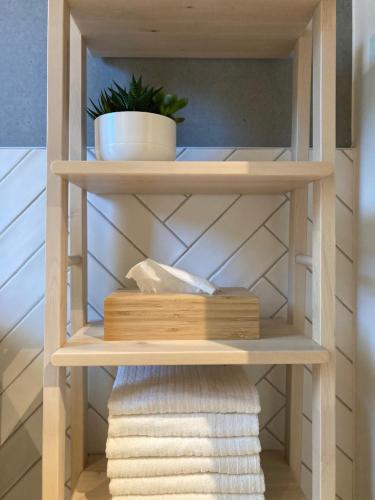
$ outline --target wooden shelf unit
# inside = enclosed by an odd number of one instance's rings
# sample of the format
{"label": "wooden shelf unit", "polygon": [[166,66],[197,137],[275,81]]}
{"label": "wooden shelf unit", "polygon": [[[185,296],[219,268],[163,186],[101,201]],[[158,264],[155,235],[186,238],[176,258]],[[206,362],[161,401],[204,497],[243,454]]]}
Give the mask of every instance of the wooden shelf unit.
{"label": "wooden shelf unit", "polygon": [[333,174],[334,169],[332,164],[324,162],[304,162],[282,161],[277,162],[223,161],[201,162],[197,161],[171,162],[111,162],[59,161],[53,163],[51,168],[53,173],[85,190],[98,194],[134,193],[143,194],[178,194],[182,193],[193,194],[251,194],[284,193],[305,187],[308,183],[322,179]]}
{"label": "wooden shelf unit", "polygon": [[224,0],[159,0],[155,3],[130,0],[70,0],[71,9],[89,49],[96,55],[104,57],[222,58],[284,58],[288,57],[312,16],[320,0],[238,0],[231,2]]}
{"label": "wooden shelf unit", "polygon": [[261,323],[261,338],[254,340],[184,340],[170,341],[166,340],[152,341],[103,341],[104,332],[102,323],[95,323],[85,326],[74,335],[61,347],[54,352],[51,358],[52,364],[56,366],[117,366],[125,364],[130,365],[163,365],[174,364],[185,365],[198,364],[202,365],[217,364],[318,364],[327,362],[329,358],[329,352],[311,339],[295,331],[295,327],[278,320],[266,320]]}
{"label": "wooden shelf unit", "polygon": [[[303,496],[299,488],[301,469],[303,363],[313,364],[312,424],[313,432],[313,500],[335,500],[335,183],[334,178],[335,142],[335,0],[197,0],[160,0],[155,10],[144,0],[49,0],[48,37],[48,148],[45,335],[44,352],[43,467],[43,500],[63,500],[65,479],[66,367],[71,367],[71,479],[73,498],[105,500],[108,495],[103,465],[88,467],[86,448],[87,366],[127,364],[185,364],[249,364],[278,363],[287,365],[287,451],[285,461],[276,453],[263,453],[263,464],[266,474],[267,500],[301,500]],[[87,190],[98,194],[129,193],[290,193],[288,325],[272,321],[263,323],[261,340],[228,342],[217,341],[163,342],[103,342],[101,325],[87,325],[86,272],[87,264],[86,195]],[[85,162],[86,47],[99,55],[137,57],[287,57],[293,52],[292,162],[107,162]],[[312,264],[313,330],[311,339],[303,336],[305,317],[305,263]],[[306,256],[307,186],[311,181],[313,185],[313,249],[311,258]],[[67,268],[70,263],[70,308],[72,339],[66,337]],[[314,162],[308,162],[310,124],[311,80],[313,91],[313,138]],[[68,218],[70,214],[70,233],[68,241]],[[99,478],[105,490],[95,482]]]}
{"label": "wooden shelf unit", "polygon": [[[302,492],[280,452],[263,452],[261,456],[262,465],[267,483],[267,489],[266,500],[306,500]],[[72,496],[72,500],[112,500],[108,488],[108,479],[106,475],[106,460],[104,456],[96,456],[94,455],[89,458],[89,464],[80,476],[76,487]]]}

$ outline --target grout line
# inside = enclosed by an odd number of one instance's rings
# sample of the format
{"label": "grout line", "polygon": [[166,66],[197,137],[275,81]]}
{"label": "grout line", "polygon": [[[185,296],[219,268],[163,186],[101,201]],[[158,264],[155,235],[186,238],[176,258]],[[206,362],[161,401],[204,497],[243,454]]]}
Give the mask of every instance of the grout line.
{"label": "grout line", "polygon": [[238,195],[223,212],[210,223],[207,227],[188,247],[171,265],[173,266],[177,264],[180,260],[203,236],[222,218],[224,214],[230,210],[237,202],[241,197],[243,195]]}
{"label": "grout line", "polygon": [[[266,281],[283,297],[286,301],[286,304],[288,301],[288,297],[272,282],[266,274],[263,278]],[[277,264],[285,254],[275,263],[276,264]]]}
{"label": "grout line", "polygon": [[0,340],[0,344],[12,333],[16,330],[21,323],[35,310],[44,299],[44,293],[26,312],[18,321],[18,322],[7,331]]}
{"label": "grout line", "polygon": [[107,272],[116,282],[124,288],[127,288],[124,283],[120,282],[122,281],[116,277],[112,272],[107,269],[101,261],[95,257],[92,253],[88,251],[88,256],[89,256],[95,260],[101,268]]}
{"label": "grout line", "polygon": [[236,148],[235,148],[225,157],[224,158],[222,161],[230,161],[230,158],[236,153],[238,149]]}
{"label": "grout line", "polygon": [[268,383],[270,385],[284,398],[286,398],[286,394],[284,393],[275,385],[267,378],[267,377],[266,375],[265,379]]}
{"label": "grout line", "polygon": [[312,419],[303,412],[302,415],[311,425],[312,423]]}
{"label": "grout line", "polygon": [[304,365],[304,367],[308,373],[310,373],[312,376],[312,370],[306,365]]}
{"label": "grout line", "polygon": [[271,319],[275,319],[275,318],[280,311],[288,304],[288,300],[285,300],[285,302],[271,315]]}
{"label": "grout line", "polygon": [[179,153],[178,154],[177,156],[176,154],[176,160],[178,160],[186,150],[188,148],[184,147],[183,147]]}
{"label": "grout line", "polygon": [[108,425],[108,420],[100,414],[100,412],[90,403],[88,403],[88,408],[90,409],[96,414]]}
{"label": "grout line", "polygon": [[91,302],[87,301],[88,306],[90,306],[94,311],[95,312],[100,316],[103,321],[104,317],[102,313],[94,306],[93,306]]}
{"label": "grout line", "polygon": [[340,451],[349,461],[353,463],[354,462],[353,458],[348,455],[348,453],[343,450],[340,446],[336,444],[336,449]]}
{"label": "grout line", "polygon": [[44,188],[24,207],[23,207],[21,211],[0,231],[0,237],[2,237],[5,232],[26,212],[39,198],[41,198],[46,191],[46,188]]}
{"label": "grout line", "polygon": [[[281,307],[277,310],[277,312],[272,314],[272,316],[273,316],[283,308],[288,302],[288,298],[279,288],[265,275],[261,277],[279,293],[285,300],[285,301]],[[285,254],[275,263],[276,264],[277,264]],[[250,287],[253,288],[253,287],[254,286]]]}
{"label": "grout line", "polygon": [[285,447],[285,442],[284,442],[274,433],[269,429],[268,428],[267,426],[264,430],[265,431],[269,433],[273,438],[281,444],[284,449]]}
{"label": "grout line", "polygon": [[0,286],[0,292],[8,283],[12,281],[12,279],[16,277],[19,272],[21,272],[24,267],[39,251],[43,247],[45,243],[44,240],[43,241],[26,259],[26,260],[21,263],[17,268]]}
{"label": "grout line", "polygon": [[302,461],[301,460],[301,465],[304,466],[312,475],[312,469],[306,464]]}
{"label": "grout line", "polygon": [[340,196],[336,194],[336,197],[339,202],[349,211],[350,211],[353,215],[354,211]]}
{"label": "grout line", "polygon": [[[260,281],[263,277],[264,279],[266,275],[276,264],[278,264],[283,257],[288,254],[288,250],[286,250],[258,277],[251,285],[246,288],[250,289],[254,288]],[[281,292],[272,284],[274,287],[283,297],[287,299],[287,297]],[[262,228],[257,228],[260,229]]]}
{"label": "grout line", "polygon": [[287,148],[284,148],[281,153],[276,156],[273,161],[279,161],[279,160],[281,157],[282,156],[288,151],[291,151]]}
{"label": "grout line", "polygon": [[[139,195],[134,194],[133,196],[148,212],[152,214],[153,218],[154,216],[158,222],[169,232],[186,248],[187,248],[187,244],[171,229],[163,222],[163,220],[158,217],[143,201],[137,196]],[[186,201],[187,199],[183,200]]]}
{"label": "grout line", "polygon": [[33,150],[33,148],[29,148],[24,154],[11,168],[1,179],[0,177],[0,185],[19,165],[29,156],[30,156]]}
{"label": "grout line", "polygon": [[1,494],[0,500],[5,498],[6,495],[11,492],[11,491],[31,470],[33,468],[43,459],[40,455],[34,462],[32,462],[30,466],[26,468],[16,480],[16,481],[6,489],[2,495]]}
{"label": "grout line", "polygon": [[336,297],[336,298],[340,303],[347,311],[351,313],[351,315],[354,315],[354,311],[349,308],[337,294]]}
{"label": "grout line", "polygon": [[21,430],[21,429],[28,421],[39,409],[43,407],[43,402],[42,402],[23,420],[19,420],[17,423],[16,427],[13,429],[11,434],[2,442],[1,447],[3,447],[9,440],[13,438],[13,437],[17,432]]}
{"label": "grout line", "polygon": [[312,321],[309,317],[305,315],[305,320],[311,325],[312,325]]}
{"label": "grout line", "polygon": [[[188,200],[189,200],[190,196],[189,197],[185,197],[183,201],[181,201],[178,205],[163,221],[164,224],[185,204]],[[169,226],[168,227],[170,230]],[[186,243],[185,244],[186,246]]]}
{"label": "grout line", "polygon": [[134,242],[127,237],[113,222],[90,201],[88,200],[87,202],[95,211],[101,215],[106,222],[118,232],[121,236],[125,238],[127,242],[131,244],[143,257],[147,258],[147,256],[138,246],[134,244]]}
{"label": "grout line", "polygon": [[[335,295],[335,297],[346,310],[352,315],[354,315],[354,311],[346,304],[343,301],[338,295]],[[307,267],[306,266],[306,271],[310,273],[312,275],[313,273],[311,268]],[[306,319],[312,324],[312,322],[306,315],[305,318]],[[353,263],[354,265],[354,262]]]}
{"label": "grout line", "polygon": [[210,280],[214,278],[216,274],[220,272],[220,271],[233,257],[265,224],[287,201],[286,199],[258,226],[233,252],[232,252],[224,259],[218,268],[211,273],[208,278],[208,280]]}
{"label": "grout line", "polygon": [[346,153],[346,149],[350,149],[352,150],[356,148],[339,148],[339,151],[353,164],[354,164],[354,160]]}
{"label": "grout line", "polygon": [[107,370],[106,367],[102,366],[100,368],[108,375],[114,380],[115,380],[115,376],[111,375],[113,374]]}
{"label": "grout line", "polygon": [[354,365],[354,363],[352,359],[343,351],[342,350],[338,345],[336,345],[336,349],[347,361],[353,365]]}
{"label": "grout line", "polygon": [[340,396],[336,394],[336,400],[340,402],[350,413],[353,413],[353,409],[344,401],[342,400]]}
{"label": "grout line", "polygon": [[273,231],[266,225],[268,224],[264,224],[264,228],[277,240],[284,246],[286,250],[289,250],[289,248]]}
{"label": "grout line", "polygon": [[256,386],[260,384],[265,378],[273,369],[275,366],[276,365],[271,365],[267,370],[255,384]]}
{"label": "grout line", "polygon": [[284,403],[268,420],[264,423],[260,429],[260,431],[264,430],[286,407],[286,404]]}
{"label": "grout line", "polygon": [[353,265],[354,263],[353,259],[349,256],[348,255],[347,253],[342,250],[338,244],[336,244],[336,249]]}
{"label": "grout line", "polygon": [[0,396],[1,396],[11,387],[14,383],[26,370],[43,352],[43,346],[34,357],[28,362],[14,378],[10,381],[6,387],[2,388],[0,392]]}

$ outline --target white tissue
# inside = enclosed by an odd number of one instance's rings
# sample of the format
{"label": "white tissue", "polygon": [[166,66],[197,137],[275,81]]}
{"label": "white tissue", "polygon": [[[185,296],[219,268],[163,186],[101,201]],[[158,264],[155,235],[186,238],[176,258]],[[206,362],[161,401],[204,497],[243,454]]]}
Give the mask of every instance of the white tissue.
{"label": "white tissue", "polygon": [[216,292],[216,287],[207,280],[189,273],[180,269],[161,264],[151,259],[147,259],[139,263],[130,269],[126,277],[135,280],[139,288],[142,292],[155,293],[202,293],[212,294]]}

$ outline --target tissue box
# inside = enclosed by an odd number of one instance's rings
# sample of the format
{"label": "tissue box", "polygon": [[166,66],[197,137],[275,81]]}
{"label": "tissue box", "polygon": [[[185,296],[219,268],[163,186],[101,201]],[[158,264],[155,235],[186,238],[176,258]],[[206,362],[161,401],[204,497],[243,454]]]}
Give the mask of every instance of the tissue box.
{"label": "tissue box", "polygon": [[254,339],[259,338],[259,299],[244,288],[223,288],[213,295],[203,294],[155,293],[143,293],[139,291],[119,290],[106,297],[104,304],[104,340],[169,340],[224,339]]}

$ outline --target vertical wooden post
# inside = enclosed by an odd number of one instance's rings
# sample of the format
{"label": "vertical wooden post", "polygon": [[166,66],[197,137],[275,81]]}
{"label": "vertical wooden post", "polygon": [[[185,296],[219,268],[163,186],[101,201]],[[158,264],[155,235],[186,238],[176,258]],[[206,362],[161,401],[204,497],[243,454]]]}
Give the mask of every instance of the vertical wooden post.
{"label": "vertical wooden post", "polygon": [[[301,254],[306,254],[308,192],[306,187],[291,192],[290,207],[289,240],[289,271],[288,294],[288,322],[293,323],[300,332],[304,332],[305,314],[306,268],[296,263],[296,255]],[[307,161],[309,153],[311,85],[312,51],[312,35],[310,26],[296,43],[294,56],[293,91],[292,138],[292,159],[296,161]],[[287,403],[286,450],[289,463],[295,477],[299,482],[300,478],[302,438],[303,384],[303,365],[288,365],[287,370]]]}
{"label": "vertical wooden post", "polygon": [[68,158],[69,55],[69,11],[66,1],[49,0],[48,9],[48,102],[47,125],[47,162],[48,166],[47,185],[46,263],[44,367],[43,412],[43,471],[42,492],[43,500],[64,500],[65,464],[65,383],[66,369],[52,366],[50,360],[51,354],[66,341],[66,327],[67,285],[66,281],[67,261],[67,182],[51,174],[49,167],[53,160]]}
{"label": "vertical wooden post", "polygon": [[[335,456],[335,326],[335,178],[331,177],[314,183],[313,212],[313,247],[312,251],[313,265],[313,339],[329,350],[331,356],[329,363],[313,366],[313,435],[312,440],[313,458],[313,500],[335,500],[335,475],[336,471]],[[322,0],[314,15],[313,32],[314,36],[313,49],[313,125],[314,159],[335,163],[335,126],[336,38],[336,0]]]}
{"label": "vertical wooden post", "polygon": [[[87,221],[87,201],[86,192],[71,183],[69,189],[70,211],[70,254],[81,256],[80,265],[72,266],[70,271],[71,323],[71,334],[75,334],[86,322],[87,302]],[[86,158],[86,122],[85,118],[86,92],[86,45],[76,24],[71,17],[70,44],[70,101],[69,124],[69,156],[71,160],[82,160]],[[79,476],[86,464],[87,376],[87,367],[71,367],[71,485],[73,490],[76,486]]]}

